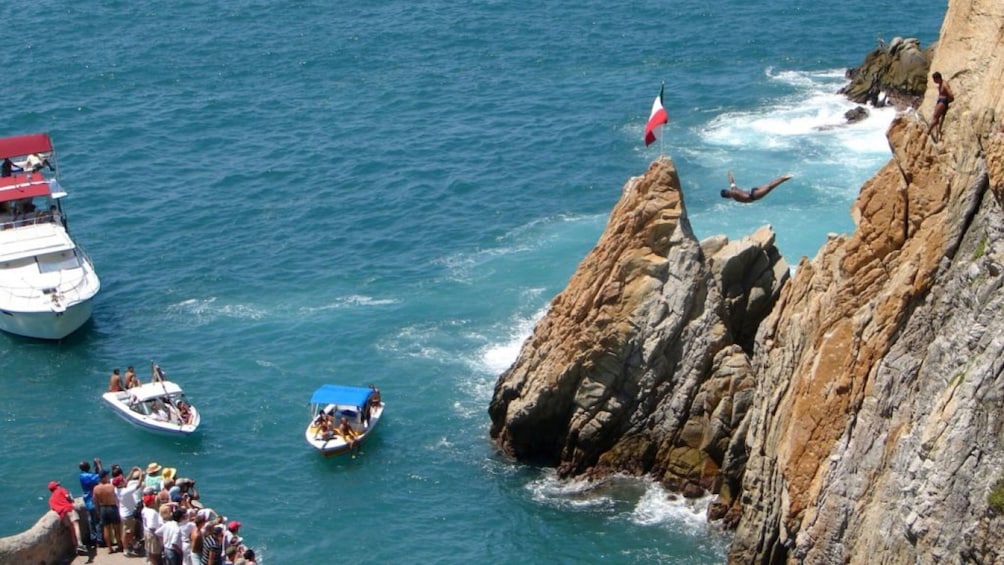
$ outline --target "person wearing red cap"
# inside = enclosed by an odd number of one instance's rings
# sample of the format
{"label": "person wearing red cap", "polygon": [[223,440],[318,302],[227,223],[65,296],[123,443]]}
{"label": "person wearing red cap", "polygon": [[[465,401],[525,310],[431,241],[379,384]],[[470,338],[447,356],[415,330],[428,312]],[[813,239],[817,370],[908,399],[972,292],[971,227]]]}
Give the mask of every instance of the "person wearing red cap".
{"label": "person wearing red cap", "polygon": [[242,525],[239,521],[232,520],[228,522],[226,531],[224,534],[224,549],[235,543],[239,543],[242,539],[237,535]]}
{"label": "person wearing red cap", "polygon": [[61,522],[69,526],[71,535],[77,554],[83,555],[87,554],[87,550],[80,542],[81,537],[79,521],[79,516],[75,508],[72,496],[58,481],[49,481],[48,488],[51,493],[49,504],[51,510],[57,513]]}
{"label": "person wearing red cap", "polygon": [[145,552],[148,560],[154,565],[159,565],[161,562],[161,556],[163,552],[163,547],[161,539],[156,532],[161,526],[163,522],[157,509],[154,494],[147,494],[142,497],[143,508],[141,513],[144,531]]}

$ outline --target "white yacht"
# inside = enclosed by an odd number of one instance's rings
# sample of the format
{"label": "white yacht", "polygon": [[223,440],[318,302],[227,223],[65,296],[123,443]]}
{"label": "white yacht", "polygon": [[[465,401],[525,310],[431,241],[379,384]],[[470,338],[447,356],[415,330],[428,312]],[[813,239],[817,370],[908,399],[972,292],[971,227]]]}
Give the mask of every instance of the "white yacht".
{"label": "white yacht", "polygon": [[0,158],[3,162],[0,177],[0,330],[27,337],[57,340],[65,337],[83,325],[91,316],[93,298],[101,287],[89,256],[71,238],[61,203],[66,194],[59,186],[55,152],[50,138],[46,133],[0,138]]}

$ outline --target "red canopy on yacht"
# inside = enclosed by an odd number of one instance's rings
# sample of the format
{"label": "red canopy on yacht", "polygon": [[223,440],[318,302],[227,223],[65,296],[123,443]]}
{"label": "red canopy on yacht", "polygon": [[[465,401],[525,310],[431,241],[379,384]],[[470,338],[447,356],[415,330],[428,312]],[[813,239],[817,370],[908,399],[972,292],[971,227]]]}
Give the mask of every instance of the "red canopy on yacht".
{"label": "red canopy on yacht", "polygon": [[51,194],[49,181],[45,179],[39,174],[18,174],[13,176],[0,178],[0,202],[3,202],[28,198],[33,198],[37,196],[47,196]]}
{"label": "red canopy on yacht", "polygon": [[35,153],[45,153],[52,152],[53,148],[49,135],[44,133],[8,137],[6,138],[0,138],[0,159],[11,157],[17,157],[29,155]]}

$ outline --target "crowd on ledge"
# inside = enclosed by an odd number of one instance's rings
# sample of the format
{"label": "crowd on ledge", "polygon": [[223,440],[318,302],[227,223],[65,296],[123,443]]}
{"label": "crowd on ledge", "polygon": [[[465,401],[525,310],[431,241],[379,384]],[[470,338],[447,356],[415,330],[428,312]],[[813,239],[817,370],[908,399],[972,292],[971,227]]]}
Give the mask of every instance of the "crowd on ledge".
{"label": "crowd on ledge", "polygon": [[56,480],[49,483],[50,509],[58,514],[61,522],[68,527],[79,555],[90,555],[90,549],[106,548],[108,553],[123,552],[126,557],[145,557],[145,563],[156,565],[257,565],[255,554],[240,534],[241,523],[221,515],[203,504],[194,479],[177,477],[177,470],[151,461],[146,468],[134,467],[126,473],[119,465],[103,466],[100,459],[95,458],[92,463],[81,460],[79,479],[87,515],[87,532],[83,531],[80,518],[74,506],[72,494]]}

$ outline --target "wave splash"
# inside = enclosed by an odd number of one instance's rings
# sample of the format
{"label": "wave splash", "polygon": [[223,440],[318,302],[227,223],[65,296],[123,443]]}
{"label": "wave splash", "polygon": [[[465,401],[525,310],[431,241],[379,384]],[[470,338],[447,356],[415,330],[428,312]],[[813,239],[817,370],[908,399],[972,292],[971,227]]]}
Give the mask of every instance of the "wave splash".
{"label": "wave splash", "polygon": [[866,157],[870,163],[876,154],[886,156],[890,152],[883,136],[897,113],[896,108],[867,108],[869,116],[865,119],[849,125],[844,113],[859,106],[836,92],[847,82],[842,71],[783,71],[775,73],[769,68],[765,71],[770,80],[794,89],[794,93],[772,101],[750,111],[725,112],[710,121],[700,134],[702,141],[712,146],[741,147],[745,150],[798,150],[804,154],[827,154],[844,160],[858,156]]}

